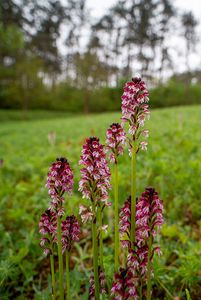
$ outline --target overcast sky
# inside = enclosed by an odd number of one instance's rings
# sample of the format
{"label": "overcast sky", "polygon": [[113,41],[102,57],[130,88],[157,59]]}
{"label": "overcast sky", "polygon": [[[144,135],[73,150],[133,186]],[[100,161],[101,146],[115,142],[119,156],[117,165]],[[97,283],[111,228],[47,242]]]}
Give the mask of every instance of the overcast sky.
{"label": "overcast sky", "polygon": [[[197,68],[201,63],[201,55],[200,57],[201,49],[201,0],[172,0],[172,2],[176,8],[178,8],[179,12],[181,13],[185,11],[192,11],[196,18],[200,26],[197,29],[197,36],[200,42],[197,44],[196,51],[190,55],[190,62],[192,68]],[[101,16],[105,14],[110,7],[118,1],[116,0],[87,0],[87,6],[90,10],[90,14],[93,20],[98,20]],[[173,56],[177,62],[177,71],[180,72],[184,71],[186,67],[184,53],[185,49],[185,45],[184,40],[179,40],[178,36],[172,36],[169,42],[170,46],[171,46],[179,53],[175,54],[173,52]],[[62,54],[66,54],[67,48],[64,46],[65,34],[62,34],[62,36],[58,43]],[[86,31],[83,36],[83,46],[88,36],[88,32]],[[66,0],[61,1],[65,3]],[[63,31],[65,32],[65,28]]]}
{"label": "overcast sky", "polygon": [[[188,11],[192,11],[196,18],[199,24],[198,28],[197,29],[197,34],[200,41],[198,45],[197,44],[198,51],[190,56],[191,66],[196,68],[201,62],[200,58],[201,59],[200,55],[201,51],[199,50],[201,46],[201,0],[172,0],[172,2],[175,6],[181,12]],[[111,6],[117,2],[117,0],[87,0],[87,5],[90,9],[91,15],[94,19],[101,17]],[[185,49],[184,41],[180,41],[173,37],[170,41],[170,44],[173,43],[182,51]],[[177,71],[181,71],[181,72],[185,70],[185,64],[184,57],[180,58],[182,59],[178,65],[179,67]],[[178,46],[179,43],[179,48]]]}
{"label": "overcast sky", "polygon": [[[104,12],[116,2],[118,2],[115,0],[87,0],[88,2],[88,7],[92,8],[91,9],[92,14],[94,18],[96,17],[100,17]],[[181,9],[186,10],[191,10],[199,20],[200,22],[201,20],[201,0],[174,0],[175,6]]]}

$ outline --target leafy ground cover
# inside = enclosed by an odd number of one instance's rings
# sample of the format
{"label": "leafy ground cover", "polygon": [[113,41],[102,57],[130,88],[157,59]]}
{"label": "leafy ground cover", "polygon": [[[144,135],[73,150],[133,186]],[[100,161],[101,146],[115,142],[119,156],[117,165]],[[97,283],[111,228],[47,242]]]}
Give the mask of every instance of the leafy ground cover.
{"label": "leafy ground cover", "polygon": [[[120,114],[112,113],[98,115],[80,116],[59,115],[53,116],[49,119],[35,117],[28,121],[15,121],[9,122],[4,110],[4,121],[0,125],[0,241],[0,299],[49,299],[50,279],[48,275],[48,262],[39,246],[38,223],[41,214],[46,207],[49,200],[45,186],[46,176],[49,165],[57,156],[64,156],[68,158],[75,172],[75,187],[73,197],[66,200],[66,208],[69,213],[78,214],[78,205],[84,202],[78,192],[79,170],[77,166],[83,142],[85,137],[98,135],[104,143],[106,128],[114,121],[119,121]],[[166,222],[162,230],[161,240],[163,256],[154,261],[155,273],[153,294],[155,299],[186,299],[185,289],[189,289],[192,300],[201,298],[201,264],[200,260],[201,248],[200,238],[201,228],[201,202],[200,189],[201,151],[200,146],[201,106],[191,106],[165,109],[152,111],[150,121],[146,123],[150,131],[148,151],[149,155],[142,153],[138,156],[138,179],[137,194],[141,194],[145,186],[153,185],[158,191],[160,196],[164,201]],[[71,265],[72,299],[88,299],[88,286],[91,265],[90,240],[89,229],[85,227],[80,244],[74,250]],[[130,171],[128,155],[124,155],[120,160],[120,198],[122,203],[129,194],[129,183]],[[112,208],[108,215],[110,229],[104,237],[105,243],[104,254],[106,270],[108,277],[112,275],[113,253],[111,249],[112,213]],[[54,143],[54,133],[56,138]]]}

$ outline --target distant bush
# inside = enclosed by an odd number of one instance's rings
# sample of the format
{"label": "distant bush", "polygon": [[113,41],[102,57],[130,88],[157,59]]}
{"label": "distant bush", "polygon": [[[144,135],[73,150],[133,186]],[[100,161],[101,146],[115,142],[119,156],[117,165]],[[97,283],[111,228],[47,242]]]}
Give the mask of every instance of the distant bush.
{"label": "distant bush", "polygon": [[186,85],[179,83],[171,82],[170,81],[168,85],[159,86],[151,90],[150,96],[151,100],[150,104],[151,104],[152,108],[157,108],[175,106],[184,105],[201,104],[201,85]]}
{"label": "distant bush", "polygon": [[[36,91],[28,100],[28,109],[39,109],[65,111],[74,113],[87,112],[95,112],[116,111],[120,109],[120,100],[122,93],[121,87],[103,87],[92,90],[82,89],[77,88],[65,83],[60,83],[53,89],[49,89],[44,87]],[[184,105],[201,104],[201,85],[185,85],[181,83],[171,81],[166,84],[158,86],[150,90],[150,104],[152,108],[160,108],[174,106]],[[9,109],[18,109],[23,108],[22,103],[17,95],[15,96],[7,91],[0,90],[0,108]]]}

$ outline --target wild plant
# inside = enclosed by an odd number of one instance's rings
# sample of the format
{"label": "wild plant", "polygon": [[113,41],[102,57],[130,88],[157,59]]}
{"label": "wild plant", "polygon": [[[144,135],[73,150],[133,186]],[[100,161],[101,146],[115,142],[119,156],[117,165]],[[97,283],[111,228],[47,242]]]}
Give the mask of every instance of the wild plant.
{"label": "wild plant", "polygon": [[[118,123],[111,124],[106,133],[106,145],[101,144],[99,137],[89,137],[84,142],[79,164],[81,165],[79,187],[82,197],[88,200],[88,205],[80,205],[79,215],[83,224],[91,223],[91,232],[93,263],[93,273],[90,278],[89,299],[128,299],[150,300],[152,296],[151,280],[154,273],[152,262],[154,253],[161,254],[160,247],[156,243],[156,237],[163,223],[163,204],[157,193],[153,187],[146,187],[143,193],[137,197],[137,157],[141,150],[147,150],[147,139],[149,132],[144,128],[145,120],[150,116],[149,105],[149,94],[145,84],[140,78],[136,77],[125,84],[122,100],[122,124]],[[64,209],[64,198],[65,194],[71,195],[73,188],[73,172],[67,160],[59,157],[56,162],[51,165],[46,184],[51,198],[50,207],[42,214],[39,225],[41,236],[41,246],[46,254],[50,256],[50,262],[52,278],[52,298],[56,299],[57,295],[54,258],[56,248],[58,255],[59,277],[59,298],[63,300],[65,288],[64,279],[64,253],[66,257],[66,299],[71,299],[70,288],[70,279],[69,260],[73,242],[79,241],[80,226],[75,216],[66,216]],[[114,237],[113,241],[114,255],[114,274],[112,286],[108,286],[108,281],[105,274],[103,247],[104,248],[103,231],[107,230],[108,224],[104,224],[104,214],[107,207],[114,206]],[[124,155],[127,144],[131,160],[130,194],[119,211],[119,189],[118,166],[120,155]],[[123,250],[127,255],[123,263],[120,254]],[[110,188],[113,188],[112,200],[108,201]],[[128,132],[126,133],[125,123],[128,123]],[[110,172],[109,164],[114,166]],[[113,180],[111,185],[111,173]]]}

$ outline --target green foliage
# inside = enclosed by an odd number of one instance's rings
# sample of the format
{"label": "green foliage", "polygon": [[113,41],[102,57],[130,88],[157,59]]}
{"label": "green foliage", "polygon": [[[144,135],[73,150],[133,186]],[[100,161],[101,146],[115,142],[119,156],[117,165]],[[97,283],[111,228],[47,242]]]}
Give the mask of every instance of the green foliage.
{"label": "green foliage", "polygon": [[161,86],[155,88],[151,90],[151,97],[152,101],[151,106],[153,108],[160,107],[164,107],[175,106],[184,105],[201,104],[201,85],[185,85],[181,83],[174,81],[170,81],[168,84]]}
{"label": "green foliage", "polygon": [[6,29],[0,22],[0,53],[1,55],[5,54],[9,56],[9,55],[14,56],[16,55],[16,51],[18,52],[24,48],[24,39],[23,34],[17,27],[13,26],[8,26]]}
{"label": "green foliage", "polygon": [[[79,83],[77,87],[68,82],[61,82],[52,87],[45,86],[41,78],[38,77],[38,73],[42,67],[42,62],[38,59],[33,57],[28,59],[29,60],[24,59],[16,64],[15,71],[6,68],[2,73],[0,69],[0,76],[13,76],[14,82],[7,86],[0,86],[0,108],[13,108],[18,109],[22,108],[37,109],[45,109],[78,113],[83,112],[94,112],[119,111],[120,107],[120,100],[122,93],[122,87],[94,87],[99,83]],[[165,85],[158,86],[150,90],[151,106],[153,108],[161,108],[175,106],[201,104],[201,85],[187,85],[177,82],[170,82]],[[26,85],[22,84],[22,80],[26,79]]]}
{"label": "green foliage", "polygon": [[187,288],[185,291],[186,292],[187,300],[191,300],[190,294]]}
{"label": "green foliage", "polygon": [[[99,135],[103,143],[105,139],[105,131],[111,122],[119,121],[120,114],[112,113],[98,115],[76,116],[58,112],[31,112],[27,116],[30,121],[19,121],[20,117],[16,112],[10,112],[10,116],[5,116],[6,111],[2,111],[0,117],[4,116],[5,122],[1,121],[0,132],[0,159],[3,159],[3,164],[0,168],[0,237],[1,241],[0,250],[0,294],[2,299],[48,299],[50,284],[48,261],[43,255],[39,245],[38,222],[41,214],[49,202],[47,191],[44,186],[49,165],[57,156],[67,156],[70,161],[75,173],[75,192],[70,200],[66,199],[66,208],[69,214],[73,213],[77,215],[79,204],[83,201],[77,191],[80,174],[77,166],[84,138],[91,135]],[[138,159],[138,182],[137,191],[138,195],[142,192],[145,186],[150,185],[155,187],[164,201],[166,223],[162,230],[160,241],[163,254],[160,258],[155,257],[154,262],[155,275],[154,284],[154,299],[171,299],[170,295],[185,298],[185,288],[189,290],[192,300],[197,300],[201,297],[200,282],[200,255],[201,251],[199,243],[200,235],[200,185],[198,180],[201,167],[200,134],[198,129],[201,125],[200,113],[201,106],[192,106],[158,110],[153,111],[147,126],[150,130],[148,153],[141,152]],[[91,274],[91,253],[90,228],[85,228],[82,242],[74,248],[71,262],[73,299],[87,299],[89,278]],[[121,204],[129,194],[130,188],[128,184],[130,176],[129,159],[127,153],[119,159],[120,200]],[[104,237],[104,260],[107,276],[111,281],[113,253],[111,245],[112,217],[112,209],[108,209],[109,231]],[[56,132],[56,141],[52,145],[48,140],[48,132]],[[113,197],[111,192],[111,202]]]}

